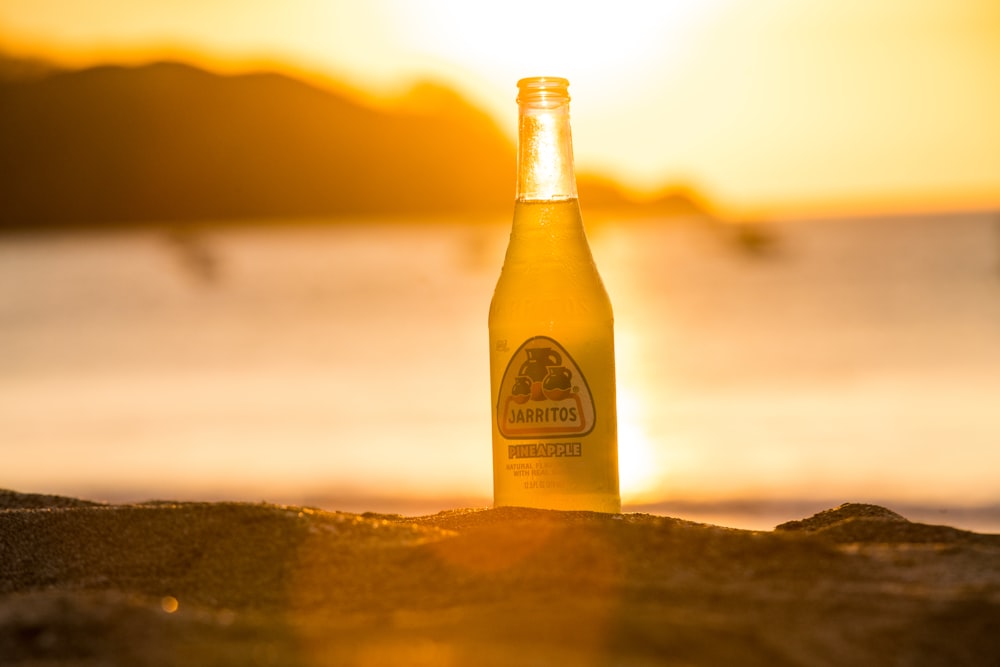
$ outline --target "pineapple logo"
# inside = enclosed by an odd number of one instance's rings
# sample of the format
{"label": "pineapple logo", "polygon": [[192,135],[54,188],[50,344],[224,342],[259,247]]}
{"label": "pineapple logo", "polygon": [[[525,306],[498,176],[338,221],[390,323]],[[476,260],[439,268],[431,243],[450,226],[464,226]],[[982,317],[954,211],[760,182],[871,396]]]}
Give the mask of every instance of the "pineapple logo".
{"label": "pineapple logo", "polygon": [[567,351],[553,338],[537,336],[525,341],[513,354],[501,382],[497,403],[497,421],[500,433],[507,438],[530,438],[563,437],[569,435],[587,435],[593,428],[596,417],[592,398],[584,376]]}

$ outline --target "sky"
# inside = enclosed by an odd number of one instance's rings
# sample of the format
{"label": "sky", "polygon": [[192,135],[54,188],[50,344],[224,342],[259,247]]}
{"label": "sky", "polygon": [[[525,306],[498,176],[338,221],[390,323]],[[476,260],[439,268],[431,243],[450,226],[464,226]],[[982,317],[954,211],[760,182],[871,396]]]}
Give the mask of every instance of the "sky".
{"label": "sky", "polygon": [[516,118],[515,83],[520,77],[544,74],[568,77],[571,83],[574,146],[579,170],[606,172],[642,195],[669,184],[686,184],[700,189],[723,208],[747,215],[792,212],[973,209],[1000,207],[1000,4],[992,0],[696,0],[593,2],[410,0],[5,0],[0,3],[0,49],[16,55],[39,55],[77,66],[104,61],[135,62],[167,57],[181,58],[225,71],[274,66],[329,77],[377,97],[402,94],[421,78],[454,86],[513,136]]}

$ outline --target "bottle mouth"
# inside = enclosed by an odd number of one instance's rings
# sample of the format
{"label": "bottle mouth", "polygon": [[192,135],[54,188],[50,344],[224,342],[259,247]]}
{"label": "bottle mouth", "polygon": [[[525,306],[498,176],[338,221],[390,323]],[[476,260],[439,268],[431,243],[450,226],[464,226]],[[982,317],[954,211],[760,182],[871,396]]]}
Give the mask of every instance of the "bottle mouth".
{"label": "bottle mouth", "polygon": [[560,77],[540,76],[520,79],[517,83],[518,89],[518,96],[516,101],[520,104],[539,104],[545,106],[556,106],[571,100],[568,92],[569,80]]}

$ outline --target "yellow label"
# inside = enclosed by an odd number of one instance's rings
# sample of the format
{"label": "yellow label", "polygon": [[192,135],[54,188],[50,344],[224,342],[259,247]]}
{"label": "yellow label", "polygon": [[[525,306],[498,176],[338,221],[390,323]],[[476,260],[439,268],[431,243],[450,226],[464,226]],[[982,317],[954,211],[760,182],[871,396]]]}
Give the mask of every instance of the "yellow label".
{"label": "yellow label", "polygon": [[514,352],[503,375],[497,397],[497,423],[500,434],[508,439],[542,438],[558,438],[570,435],[581,436],[589,434],[593,429],[597,417],[592,396],[585,377],[569,353],[554,339],[544,336],[536,336],[527,340]]}

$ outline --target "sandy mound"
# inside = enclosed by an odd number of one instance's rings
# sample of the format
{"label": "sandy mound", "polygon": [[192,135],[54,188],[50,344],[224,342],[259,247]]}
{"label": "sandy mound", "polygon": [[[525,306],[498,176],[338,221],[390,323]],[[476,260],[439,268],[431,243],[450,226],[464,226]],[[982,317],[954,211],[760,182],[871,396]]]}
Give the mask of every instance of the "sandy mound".
{"label": "sandy mound", "polygon": [[66,498],[0,492],[0,657],[3,665],[282,665],[989,665],[1000,664],[1000,537],[910,522],[885,508],[850,504],[765,532],[742,531],[648,515],[609,515],[517,509],[463,510],[416,518],[348,514],[262,504],[153,503],[110,507]]}

